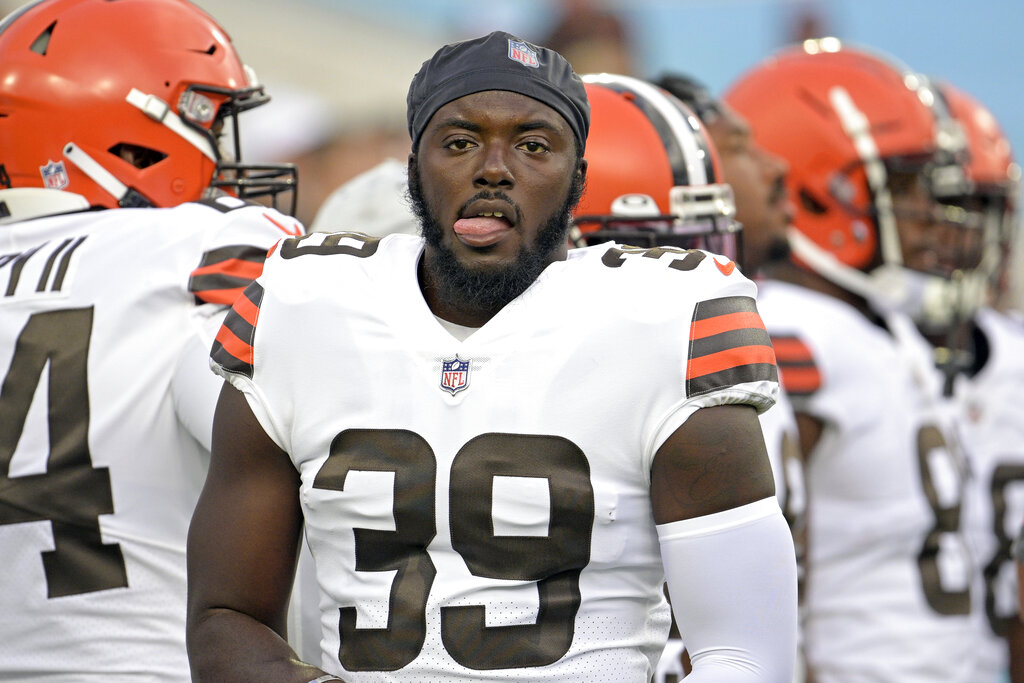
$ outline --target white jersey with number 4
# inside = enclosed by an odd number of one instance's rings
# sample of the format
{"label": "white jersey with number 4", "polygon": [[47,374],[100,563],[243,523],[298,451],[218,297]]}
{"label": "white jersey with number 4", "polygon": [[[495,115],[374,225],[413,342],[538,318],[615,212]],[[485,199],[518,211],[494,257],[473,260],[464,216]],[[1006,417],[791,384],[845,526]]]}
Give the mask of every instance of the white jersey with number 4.
{"label": "white jersey with number 4", "polygon": [[417,237],[393,234],[382,239],[339,233],[284,241],[269,258],[263,274],[236,303],[214,348],[216,368],[244,393],[267,434],[290,455],[302,477],[300,496],[322,596],[323,668],[353,681],[458,681],[475,680],[648,682],[665,641],[670,616],[662,592],[664,576],[650,502],[650,461],[664,440],[699,407],[733,403],[767,409],[777,386],[774,356],[754,304],[755,287],[726,260],[703,252],[633,249],[612,244],[570,251],[568,260],[551,264],[528,290],[461,342],[433,317],[418,288],[417,267],[424,243]]}
{"label": "white jersey with number 4", "polygon": [[[259,274],[267,250],[295,224],[276,212],[226,198],[216,202],[187,204],[171,209],[125,209],[75,212],[0,225],[0,577],[0,679],[25,683],[102,683],[131,680],[135,683],[185,683],[191,679],[185,649],[185,541],[190,517],[205,477],[213,411],[221,382],[208,369],[208,350],[229,302]],[[65,193],[54,192],[54,202],[67,198]]]}

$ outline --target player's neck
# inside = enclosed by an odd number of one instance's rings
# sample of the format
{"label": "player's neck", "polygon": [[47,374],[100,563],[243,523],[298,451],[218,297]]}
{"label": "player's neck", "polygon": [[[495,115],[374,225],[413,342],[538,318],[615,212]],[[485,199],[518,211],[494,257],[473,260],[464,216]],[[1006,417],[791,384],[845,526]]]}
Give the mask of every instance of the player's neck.
{"label": "player's neck", "polygon": [[418,269],[418,278],[421,292],[428,307],[435,317],[458,326],[470,328],[480,328],[496,315],[503,306],[482,308],[459,301],[449,293],[442,292],[439,281],[421,259]]}

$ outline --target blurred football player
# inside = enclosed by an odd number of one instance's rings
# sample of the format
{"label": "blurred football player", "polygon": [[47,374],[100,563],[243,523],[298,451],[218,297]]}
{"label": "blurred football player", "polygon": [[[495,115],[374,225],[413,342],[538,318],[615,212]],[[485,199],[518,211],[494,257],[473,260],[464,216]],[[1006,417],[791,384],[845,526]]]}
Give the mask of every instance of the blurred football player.
{"label": "blurred football player", "polygon": [[971,626],[971,563],[961,526],[964,463],[940,404],[940,383],[926,343],[911,319],[955,317],[963,300],[961,283],[920,267],[914,231],[929,229],[936,238],[970,244],[969,226],[936,199],[963,188],[964,176],[958,161],[964,142],[929,82],[881,55],[822,38],[780,52],[744,73],[722,98],[749,122],[758,144],[787,161],[786,182],[796,210],[789,235],[790,259],[771,265],[772,280],[760,282],[760,304],[779,360],[781,377],[797,412],[807,491],[807,563],[802,624],[809,679],[822,683],[855,681],[906,682],[971,681],[976,646]]}
{"label": "blurred football player", "polygon": [[973,599],[982,637],[977,672],[972,679],[984,683],[1007,681],[1011,671],[1011,651],[1014,653],[1011,681],[1024,681],[1024,667],[1021,664],[1023,634],[1018,614],[1018,587],[1011,545],[1024,518],[1024,405],[1015,398],[1024,380],[1024,322],[1019,316],[997,309],[1009,285],[1010,250],[1017,225],[1016,206],[1021,168],[1015,163],[1010,144],[991,111],[971,95],[949,83],[940,83],[939,89],[953,116],[966,131],[967,154],[965,162],[967,185],[962,195],[945,198],[946,211],[961,214],[975,226],[971,240],[978,272],[966,278],[958,272],[962,266],[960,255],[937,247],[927,253],[940,268],[961,278],[979,280],[987,285],[980,307],[967,309],[943,328],[921,324],[934,348],[936,365],[946,371],[946,396],[958,425],[972,474],[970,494],[966,499],[964,523],[980,566]]}
{"label": "blurred football player", "polygon": [[207,364],[215,333],[235,296],[260,273],[267,250],[279,239],[302,230],[288,215],[242,199],[262,192],[281,199],[296,188],[290,168],[244,166],[221,142],[237,141],[237,114],[268,101],[262,87],[241,61],[223,28],[198,7],[182,0],[45,0],[30,3],[0,22],[0,310],[0,548],[4,569],[0,600],[0,679],[26,682],[61,681],[80,683],[121,680],[186,683],[190,678],[185,646],[186,538],[188,523],[207,470],[214,407],[220,383]]}

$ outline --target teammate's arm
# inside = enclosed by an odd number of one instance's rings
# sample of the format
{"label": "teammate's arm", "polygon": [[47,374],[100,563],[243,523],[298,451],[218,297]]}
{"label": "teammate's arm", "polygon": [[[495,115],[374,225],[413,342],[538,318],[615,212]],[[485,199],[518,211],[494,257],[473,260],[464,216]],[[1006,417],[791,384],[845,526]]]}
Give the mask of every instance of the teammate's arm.
{"label": "teammate's arm", "polygon": [[788,681],[792,678],[796,654],[797,612],[797,587],[795,555],[791,534],[775,498],[773,479],[757,415],[751,406],[724,405],[697,410],[659,449],[652,464],[651,497],[674,614],[694,668],[687,682],[745,683],[749,681]]}
{"label": "teammate's arm", "polygon": [[795,415],[797,421],[801,456],[805,464],[819,441],[824,430],[825,425],[822,420],[807,413],[797,412]]}
{"label": "teammate's arm", "polygon": [[209,474],[192,519],[188,541],[188,598],[187,643],[193,681],[223,683],[242,682],[305,683],[325,673],[300,661],[285,640],[287,611],[303,520],[298,498],[299,476],[288,456],[267,436],[240,392],[225,382],[214,417],[213,446]]}

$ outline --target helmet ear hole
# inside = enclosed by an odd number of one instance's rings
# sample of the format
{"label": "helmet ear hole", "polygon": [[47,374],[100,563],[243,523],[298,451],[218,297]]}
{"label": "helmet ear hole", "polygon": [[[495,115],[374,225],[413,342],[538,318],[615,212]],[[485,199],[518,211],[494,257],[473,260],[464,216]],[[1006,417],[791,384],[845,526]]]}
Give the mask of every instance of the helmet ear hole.
{"label": "helmet ear hole", "polygon": [[168,155],[157,150],[138,145],[126,143],[118,143],[110,148],[108,152],[118,157],[127,162],[136,168],[141,169],[147,168],[165,159]]}
{"label": "helmet ear hole", "polygon": [[30,47],[31,51],[41,55],[45,56],[47,51],[52,34],[57,22],[54,21],[35,39]]}
{"label": "helmet ear hole", "polygon": [[800,203],[803,209],[810,213],[817,215],[824,215],[827,211],[826,205],[824,205],[815,198],[805,189],[801,188],[798,193]]}

